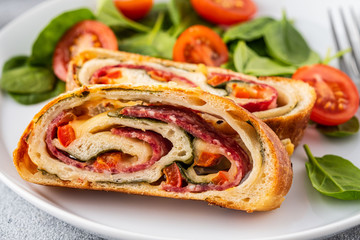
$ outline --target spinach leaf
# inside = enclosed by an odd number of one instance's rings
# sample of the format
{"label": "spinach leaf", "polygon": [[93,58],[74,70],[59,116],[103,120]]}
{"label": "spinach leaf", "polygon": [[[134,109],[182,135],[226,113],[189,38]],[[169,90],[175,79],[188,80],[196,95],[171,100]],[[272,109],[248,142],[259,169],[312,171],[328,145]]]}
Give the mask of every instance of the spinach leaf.
{"label": "spinach leaf", "polygon": [[15,56],[6,61],[3,67],[2,72],[3,73],[10,70],[20,67],[21,67],[27,64],[29,59],[29,57],[27,56]]}
{"label": "spinach leaf", "polygon": [[235,68],[238,72],[244,72],[247,65],[247,64],[252,57],[256,57],[256,54],[250,49],[249,49],[244,41],[239,41],[234,51],[233,60]]}
{"label": "spinach leaf", "polygon": [[52,72],[46,68],[42,67],[34,67],[26,65],[25,66],[19,67],[9,70],[5,71],[2,76],[0,85],[3,90],[14,93],[39,93],[48,91],[52,89],[54,85],[55,78]]}
{"label": "spinach leaf", "polygon": [[321,62],[321,59],[317,52],[311,50],[309,55],[307,59],[303,62],[297,65],[294,66],[299,67],[307,65],[311,65],[316,64]]}
{"label": "spinach leaf", "polygon": [[275,20],[269,17],[261,17],[250,21],[233,26],[228,29],[225,33],[223,37],[224,42],[229,42],[233,40],[240,40],[251,41],[262,37],[268,24],[274,22]]}
{"label": "spinach leaf", "polygon": [[265,30],[264,34],[264,38],[268,51],[269,55],[275,59],[285,64],[292,65],[299,65],[307,60],[309,57],[311,50],[302,36],[287,19],[285,13],[281,21],[276,21],[269,23]]}
{"label": "spinach leaf", "polygon": [[293,74],[297,68],[293,66],[287,66],[277,62],[269,58],[260,56],[256,54],[256,52],[249,48],[244,41],[239,41],[234,51],[233,59],[235,67],[238,72],[242,72],[248,74],[259,76],[267,76],[280,75]]}
{"label": "spinach leaf", "polygon": [[311,152],[308,146],[304,145],[305,150],[309,160],[306,164],[306,168],[308,176],[311,181],[312,185],[316,190],[325,195],[336,198],[344,200],[360,200],[360,169],[358,168],[349,161],[341,157],[334,155],[325,155],[322,157],[314,157]]}
{"label": "spinach leaf", "polygon": [[172,57],[172,53],[173,45],[175,44],[176,38],[165,32],[160,29],[162,25],[164,20],[164,12],[158,16],[157,21],[151,32],[147,33],[138,34],[131,37],[119,40],[119,49],[122,50],[141,54],[155,57],[159,57],[171,59]]}
{"label": "spinach leaf", "polygon": [[32,47],[32,53],[30,59],[30,64],[35,65],[46,66],[51,67],[53,53],[58,42],[66,31],[70,28],[75,24],[81,21],[89,19],[94,19],[93,13],[88,9],[76,9],[78,10],[69,11],[61,14],[52,20],[42,31],[34,43]]}
{"label": "spinach leaf", "polygon": [[269,58],[257,56],[250,59],[247,64],[244,72],[247,74],[258,76],[272,76],[287,75],[291,75],[295,72],[297,68],[293,66],[287,66],[277,62]]}
{"label": "spinach leaf", "polygon": [[260,38],[255,40],[247,42],[246,41],[247,46],[253,50],[257,55],[265,57],[270,57],[267,51],[265,42],[263,38]]}
{"label": "spinach leaf", "polygon": [[62,80],[57,80],[57,81],[54,88],[50,91],[41,93],[21,94],[13,93],[9,92],[9,95],[19,103],[26,105],[29,105],[41,102],[46,100],[57,96],[65,91],[65,84]]}
{"label": "spinach leaf", "polygon": [[176,37],[181,34],[184,30],[193,25],[197,25],[198,24],[207,26],[211,28],[215,26],[206,21],[199,16],[194,10],[191,5],[190,1],[186,0],[170,0],[168,3],[168,8],[170,16],[171,22],[172,20],[173,26],[169,31],[172,36]]}
{"label": "spinach leaf", "polygon": [[165,16],[164,18],[163,29],[168,29],[172,26],[173,26],[168,9],[168,4],[166,3],[155,3],[150,11],[144,18],[139,20],[140,23],[152,29],[156,22],[158,18],[159,14],[164,14]]}
{"label": "spinach leaf", "polygon": [[317,129],[322,133],[327,136],[334,137],[344,137],[349,136],[355,134],[359,131],[359,121],[357,117],[355,116],[348,121],[342,124],[335,126],[326,126],[318,124],[316,126]]}
{"label": "spinach leaf", "polygon": [[146,32],[150,31],[150,28],[146,26],[134,21],[127,18],[117,9],[112,0],[98,0],[97,4],[98,4],[97,10],[98,9],[96,16],[98,20],[109,26],[113,28],[114,27],[129,28],[135,30],[135,31]]}

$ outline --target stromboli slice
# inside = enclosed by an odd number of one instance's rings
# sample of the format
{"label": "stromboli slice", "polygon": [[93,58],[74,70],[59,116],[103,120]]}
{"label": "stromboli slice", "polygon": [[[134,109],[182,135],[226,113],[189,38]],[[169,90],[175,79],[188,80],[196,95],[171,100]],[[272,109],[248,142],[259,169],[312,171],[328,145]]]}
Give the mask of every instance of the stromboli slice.
{"label": "stromboli slice", "polygon": [[232,99],[238,104],[250,111],[255,115],[263,120],[273,129],[280,139],[289,139],[296,146],[301,140],[308,122],[316,97],[314,89],[304,82],[292,79],[274,77],[258,78],[219,68],[209,67],[202,65],[189,64],[176,62],[128,53],[101,49],[89,49],[81,53],[70,63],[67,84],[68,90],[85,85],[98,84],[129,84],[133,86],[150,85],[165,85],[188,88],[198,87],[207,92]]}
{"label": "stromboli slice", "polygon": [[[289,158],[279,139],[268,126],[230,100],[195,89],[187,89],[160,87],[133,87],[117,85],[82,87],[62,95],[45,106],[34,118],[25,131],[14,153],[14,162],[20,174],[25,180],[39,184],[88,189],[113,191],[185,199],[203,200],[215,205],[247,211],[265,211],[279,207],[292,183],[292,170]],[[73,134],[61,134],[64,125],[68,129],[72,129]],[[67,136],[67,142],[60,138]]]}

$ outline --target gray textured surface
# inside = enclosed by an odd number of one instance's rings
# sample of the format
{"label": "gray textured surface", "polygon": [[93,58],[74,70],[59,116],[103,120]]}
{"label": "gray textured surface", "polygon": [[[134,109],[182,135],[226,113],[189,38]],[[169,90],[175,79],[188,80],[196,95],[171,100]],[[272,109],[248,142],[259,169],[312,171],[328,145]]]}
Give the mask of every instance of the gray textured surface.
{"label": "gray textured surface", "polygon": [[[65,239],[82,239],[97,240],[104,239],[72,226],[62,221],[57,219],[41,210],[38,209],[20,197],[1,182],[0,183],[0,240],[20,240],[25,239],[30,240]],[[7,23],[31,7],[45,0],[0,0],[0,29]],[[360,226],[347,230],[339,234],[326,238],[328,240],[349,240],[360,239]]]}

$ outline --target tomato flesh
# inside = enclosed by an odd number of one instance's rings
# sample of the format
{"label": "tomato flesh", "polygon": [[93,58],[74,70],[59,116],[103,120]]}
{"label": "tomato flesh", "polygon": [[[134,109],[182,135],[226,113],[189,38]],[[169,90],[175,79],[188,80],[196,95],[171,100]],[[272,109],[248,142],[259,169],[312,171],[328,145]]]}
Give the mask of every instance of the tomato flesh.
{"label": "tomato flesh", "polygon": [[94,169],[95,169],[100,172],[105,171],[110,171],[117,168],[119,163],[122,161],[123,157],[123,153],[119,152],[109,152],[111,153],[107,153],[100,155],[102,156],[97,157],[96,161],[93,164]]}
{"label": "tomato flesh", "polygon": [[221,171],[220,170],[216,177],[214,177],[211,181],[216,185],[221,185],[227,182],[228,181],[229,181],[227,174],[227,172]]}
{"label": "tomato flesh", "polygon": [[53,56],[53,69],[56,76],[61,80],[66,81],[68,64],[72,57],[73,57],[83,50],[90,47],[97,47],[104,48],[112,50],[118,50],[117,40],[116,36],[110,28],[104,24],[100,22],[92,20],[85,20],[76,24],[72,27],[65,33],[57,44]]}
{"label": "tomato flesh", "polygon": [[298,69],[293,76],[294,79],[300,79],[308,83],[313,87],[314,87],[317,95],[317,100],[310,116],[311,120],[323,125],[333,126],[341,124],[351,119],[355,114],[359,106],[359,94],[356,86],[353,82],[350,77],[340,70],[330,66],[322,64],[314,64],[316,65],[306,66]]}
{"label": "tomato flesh", "polygon": [[90,80],[90,84],[113,84],[115,83],[115,79],[118,79],[122,77],[122,72],[116,68],[114,69],[105,70],[99,73],[97,77],[92,77]]}
{"label": "tomato flesh", "polygon": [[176,187],[181,187],[182,185],[182,178],[180,170],[176,163],[171,164],[171,165],[164,168],[163,171],[166,177],[166,184]]}
{"label": "tomato flesh", "polygon": [[153,0],[115,0],[113,1],[118,10],[125,16],[133,20],[138,20],[142,18],[147,15],[147,14],[151,9],[153,5]]}
{"label": "tomato flesh", "polygon": [[249,19],[255,14],[257,10],[256,6],[252,0],[191,0],[191,4],[199,15],[205,19],[213,23],[218,24],[224,24],[226,25],[238,23]]}
{"label": "tomato flesh", "polygon": [[225,44],[217,33],[205,26],[199,25],[195,25],[190,27],[181,34],[177,40],[174,46],[173,51],[173,60],[183,62],[195,63],[197,64],[202,63],[209,66],[219,66],[224,63],[228,60],[228,52],[227,48]]}
{"label": "tomato flesh", "polygon": [[219,160],[220,159],[222,155],[218,154],[211,153],[207,152],[201,152],[200,156],[195,161],[195,165],[197,166],[204,167],[208,167],[216,165]]}
{"label": "tomato flesh", "polygon": [[57,136],[60,143],[62,145],[65,147],[66,147],[72,142],[76,139],[75,132],[71,125],[67,124],[66,125],[60,126],[57,129]]}

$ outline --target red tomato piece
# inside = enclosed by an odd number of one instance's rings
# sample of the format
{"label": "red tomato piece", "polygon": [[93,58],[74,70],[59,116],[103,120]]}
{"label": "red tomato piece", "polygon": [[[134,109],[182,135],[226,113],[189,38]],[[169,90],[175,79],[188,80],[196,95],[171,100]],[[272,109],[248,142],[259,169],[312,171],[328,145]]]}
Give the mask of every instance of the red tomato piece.
{"label": "red tomato piece", "polygon": [[221,185],[227,182],[228,181],[229,181],[227,174],[227,172],[221,171],[219,171],[217,176],[212,179],[211,181],[216,185]]}
{"label": "red tomato piece", "polygon": [[198,159],[194,160],[196,161],[196,166],[204,167],[208,167],[211,166],[216,165],[218,161],[222,155],[218,154],[211,153],[207,152],[201,152],[201,153]]}
{"label": "red tomato piece", "polygon": [[358,109],[359,105],[359,93],[356,86],[353,82],[350,77],[340,70],[330,66],[322,64],[315,64],[315,65],[300,67],[291,78],[300,79],[308,83],[316,89],[317,99],[310,118],[319,124],[332,126],[341,124],[347,121],[353,117]]}
{"label": "red tomato piece", "polygon": [[205,26],[199,25],[194,25],[185,30],[179,37],[176,42],[173,49],[173,60],[182,62],[197,63],[197,64],[202,63],[209,66],[219,66],[224,63],[228,60],[228,50],[225,44],[219,35],[211,29]]}
{"label": "red tomato piece", "polygon": [[138,20],[142,18],[147,15],[147,14],[151,9],[153,5],[153,0],[115,0],[113,1],[117,9],[125,16],[133,20]]}
{"label": "red tomato piece", "polygon": [[180,170],[176,163],[171,164],[171,165],[164,168],[163,171],[166,177],[166,184],[168,184],[175,187],[181,187],[182,185],[182,178]]}
{"label": "red tomato piece", "polygon": [[66,125],[60,126],[57,129],[57,137],[60,143],[61,144],[65,147],[66,147],[72,142],[76,139],[75,132],[71,125],[67,124]]}
{"label": "red tomato piece", "polygon": [[214,75],[210,77],[207,81],[208,84],[212,86],[216,86],[222,83],[227,82],[232,78],[230,76],[222,75]]}
{"label": "red tomato piece", "polygon": [[93,164],[94,170],[95,168],[98,172],[109,171],[110,171],[117,168],[119,163],[123,160],[123,157],[124,153],[118,152],[108,152],[110,153],[105,153],[97,157],[96,161]]}
{"label": "red tomato piece", "polygon": [[72,57],[81,51],[87,48],[92,47],[97,47],[104,48],[112,50],[118,50],[117,40],[116,36],[110,28],[106,25],[100,22],[92,20],[85,20],[76,24],[72,27],[65,33],[57,44],[53,56],[53,69],[56,76],[60,79],[64,81],[66,80],[68,64]]}
{"label": "red tomato piece", "polygon": [[191,0],[191,3],[195,10],[200,16],[209,21],[216,24],[224,24],[228,25],[241,22],[248,20],[255,14],[257,10],[256,6],[252,0]]}
{"label": "red tomato piece", "polygon": [[115,83],[114,79],[118,79],[122,77],[122,72],[116,68],[114,69],[107,69],[100,72],[96,77],[92,77],[89,82],[91,84],[111,84]]}

